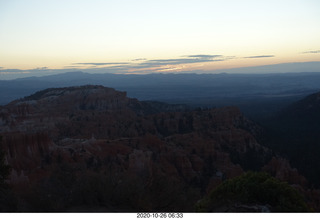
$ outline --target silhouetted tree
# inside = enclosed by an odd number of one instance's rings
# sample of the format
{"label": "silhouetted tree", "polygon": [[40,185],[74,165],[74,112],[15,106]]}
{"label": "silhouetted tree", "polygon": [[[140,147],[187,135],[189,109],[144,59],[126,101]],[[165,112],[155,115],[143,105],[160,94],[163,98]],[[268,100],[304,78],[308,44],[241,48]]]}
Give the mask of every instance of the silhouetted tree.
{"label": "silhouetted tree", "polygon": [[3,149],[2,135],[1,137],[0,135],[0,212],[16,212],[18,207],[17,201],[15,195],[7,183],[6,180],[10,174],[11,168],[10,166],[5,163],[5,153]]}
{"label": "silhouetted tree", "polygon": [[10,167],[10,166],[5,163],[5,152],[3,150],[2,140],[2,136],[0,136],[0,188],[6,187],[6,183],[5,181],[8,177],[10,173],[11,168]]}

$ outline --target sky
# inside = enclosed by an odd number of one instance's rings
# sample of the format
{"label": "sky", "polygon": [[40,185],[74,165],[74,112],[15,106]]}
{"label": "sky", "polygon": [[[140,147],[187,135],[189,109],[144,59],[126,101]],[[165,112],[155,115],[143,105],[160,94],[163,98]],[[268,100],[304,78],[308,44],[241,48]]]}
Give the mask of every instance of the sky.
{"label": "sky", "polygon": [[147,73],[212,72],[222,69],[226,69],[297,62],[320,62],[320,0],[192,0],[134,0],[27,0],[0,0],[0,74],[39,71],[80,69],[113,73],[125,73],[132,74]]}

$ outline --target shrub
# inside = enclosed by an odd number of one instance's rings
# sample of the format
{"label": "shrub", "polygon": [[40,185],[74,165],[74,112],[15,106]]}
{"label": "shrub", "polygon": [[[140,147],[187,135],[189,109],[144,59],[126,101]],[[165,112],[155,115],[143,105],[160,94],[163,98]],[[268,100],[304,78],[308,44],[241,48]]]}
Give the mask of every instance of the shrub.
{"label": "shrub", "polygon": [[237,206],[269,206],[267,207],[270,211],[277,212],[306,212],[310,210],[307,206],[300,193],[285,182],[280,181],[266,173],[256,172],[258,173],[248,172],[238,177],[226,181],[215,189],[206,197],[199,202],[196,206],[197,211],[211,212],[214,211],[238,211]]}

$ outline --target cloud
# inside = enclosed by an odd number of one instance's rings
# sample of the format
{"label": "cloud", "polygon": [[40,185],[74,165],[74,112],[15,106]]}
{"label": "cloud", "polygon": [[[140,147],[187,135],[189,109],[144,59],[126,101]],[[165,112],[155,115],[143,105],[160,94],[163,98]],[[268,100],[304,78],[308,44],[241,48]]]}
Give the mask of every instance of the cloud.
{"label": "cloud", "polygon": [[210,59],[218,57],[224,57],[221,55],[186,55],[188,56],[183,56],[186,57],[195,58],[206,59]]}
{"label": "cloud", "polygon": [[306,51],[302,53],[306,54],[310,54],[311,52],[311,54],[320,53],[320,50],[314,50],[312,51]]}
{"label": "cloud", "polygon": [[140,64],[144,64],[151,65],[149,64],[160,65],[169,65],[188,64],[194,63],[211,62],[224,61],[230,58],[228,56],[228,58],[221,55],[188,55],[184,56],[181,57],[186,57],[187,58],[171,59],[162,59],[148,60],[145,62]]}
{"label": "cloud", "polygon": [[215,55],[199,54],[197,55],[188,55],[180,56],[183,58],[163,59],[151,59],[153,60],[142,59],[144,60],[138,59],[142,61],[138,63],[136,63],[132,62],[131,64],[115,66],[119,71],[140,72],[146,71],[153,72],[176,71],[180,71],[186,67],[182,65],[189,64],[201,63],[214,62],[218,62],[227,60],[235,58],[234,56],[228,56],[228,57],[221,55]]}
{"label": "cloud", "polygon": [[149,60],[145,58],[141,58],[133,59],[128,62],[89,62],[73,63],[70,65],[64,67],[75,68],[79,68],[88,67],[85,69],[90,69],[96,71],[105,71],[117,73],[124,73],[131,72],[129,73],[142,72],[153,72],[174,71],[174,70],[178,71],[185,68],[185,64],[203,63],[212,62],[218,62],[236,58],[233,56],[214,55],[206,54],[197,54],[195,55],[185,55],[180,58],[166,59],[155,59]]}
{"label": "cloud", "polygon": [[62,69],[51,69],[47,67],[39,67],[32,69],[23,70],[17,69],[6,69],[0,66],[0,75],[14,74],[29,73],[28,76],[35,76],[42,75],[57,74],[62,73],[67,71],[82,70],[91,73],[116,73],[120,74],[141,73],[171,72],[173,71],[180,72],[187,70],[188,64],[220,62],[236,58],[235,56],[212,55],[210,54],[193,54],[181,56],[177,58],[167,59],[153,59],[149,60],[145,58],[139,58],[124,62],[84,62],[72,63],[66,66]]}
{"label": "cloud", "polygon": [[102,69],[110,71],[122,72],[131,71],[129,72],[138,71],[142,71],[146,70],[153,71],[165,71],[165,69],[179,69],[182,67],[173,67],[179,65],[196,63],[213,62],[224,61],[228,59],[235,58],[233,57],[227,57],[220,55],[206,55],[200,54],[202,55],[190,55],[180,56],[184,58],[166,59],[154,59],[150,60],[143,58],[134,59],[129,62],[117,62],[95,63],[91,62],[85,63],[73,63],[72,65],[67,67],[77,67],[81,66],[90,65],[100,66]]}
{"label": "cloud", "polygon": [[145,58],[138,58],[136,59],[131,60],[133,61],[143,61],[148,59]]}
{"label": "cloud", "polygon": [[185,64],[194,63],[205,62],[209,62],[218,61],[220,60],[203,59],[197,59],[191,58],[189,59],[163,59],[149,60],[145,63],[149,64],[166,65],[170,65]]}
{"label": "cloud", "polygon": [[30,69],[33,70],[48,70],[48,67],[37,67],[39,68]]}
{"label": "cloud", "polygon": [[259,55],[257,56],[253,56],[243,57],[246,58],[265,58],[276,57],[273,55]]}
{"label": "cloud", "polygon": [[64,68],[82,68],[85,66],[81,65],[76,65],[70,64],[72,65],[65,65]]}
{"label": "cloud", "polygon": [[97,66],[104,65],[117,65],[126,64],[130,64],[130,62],[107,62],[101,63],[92,62],[88,63],[72,63],[72,65],[93,65]]}

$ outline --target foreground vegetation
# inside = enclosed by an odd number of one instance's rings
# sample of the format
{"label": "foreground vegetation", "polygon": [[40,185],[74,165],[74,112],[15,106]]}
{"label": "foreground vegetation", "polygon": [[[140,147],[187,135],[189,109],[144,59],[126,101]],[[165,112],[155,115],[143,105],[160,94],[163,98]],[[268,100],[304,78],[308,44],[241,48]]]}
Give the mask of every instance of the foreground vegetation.
{"label": "foreground vegetation", "polygon": [[233,179],[227,180],[215,189],[207,196],[198,203],[196,207],[199,212],[231,211],[254,211],[277,212],[306,212],[310,211],[299,192],[284,182],[282,182],[267,174],[262,172],[249,172]]}

